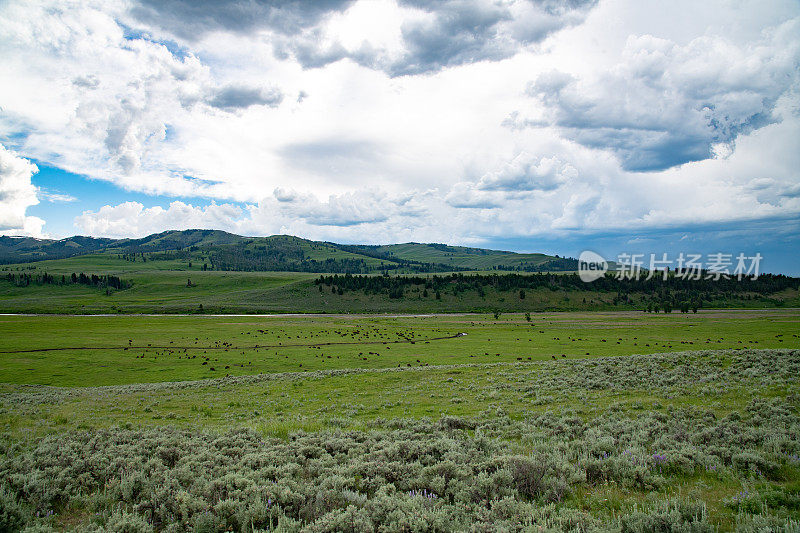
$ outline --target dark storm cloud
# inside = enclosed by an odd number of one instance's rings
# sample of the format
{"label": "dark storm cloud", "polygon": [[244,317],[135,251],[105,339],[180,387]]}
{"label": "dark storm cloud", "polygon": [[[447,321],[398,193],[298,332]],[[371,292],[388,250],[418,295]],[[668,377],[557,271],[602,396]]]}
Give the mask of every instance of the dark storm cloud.
{"label": "dark storm cloud", "polygon": [[623,168],[627,170],[645,172],[662,170],[686,163],[712,158],[712,137],[686,132],[620,127],[614,128],[583,126],[568,130],[567,135],[577,142],[588,147],[613,150],[621,160]]}
{"label": "dark storm cloud", "polygon": [[439,2],[424,2],[416,0],[402,0],[401,4],[423,10],[434,17],[430,20],[419,21],[405,24],[401,29],[406,52],[402,59],[384,67],[393,76],[433,72],[449,67],[487,60],[496,61],[511,57],[524,45],[542,40],[551,33],[581,20],[587,11],[596,4],[595,0],[564,2],[537,1],[521,2],[527,10],[525,16],[516,20],[508,4],[478,0],[450,0]]}
{"label": "dark storm cloud", "polygon": [[[629,42],[627,53],[628,61],[596,79],[583,80],[560,72],[543,73],[528,87],[528,94],[540,99],[550,114],[550,124],[557,127],[564,136],[587,147],[611,150],[618,156],[623,169],[631,171],[657,171],[714,157],[715,146],[727,146],[730,150],[739,136],[781,121],[774,111],[780,98],[798,84],[799,52],[779,54],[780,45],[770,43],[747,50],[734,50],[708,38],[699,39],[684,47],[648,35]],[[524,123],[516,114],[515,121],[504,125],[511,127]]]}
{"label": "dark storm cloud", "polygon": [[434,14],[434,20],[409,23],[402,27],[402,34],[407,53],[403,60],[392,67],[393,75],[412,74],[436,70],[453,65],[458,65],[483,60],[495,60],[509,57],[515,47],[513,42],[503,38],[498,33],[497,28],[498,22],[510,20],[511,14],[505,7],[478,1],[465,1],[459,0],[434,4],[421,4],[414,1],[415,6]]}
{"label": "dark storm cloud", "polygon": [[[764,96],[758,98],[756,108],[739,109],[734,115],[726,110],[718,112],[714,103],[697,100],[677,87],[664,87],[658,98],[643,91],[606,92],[601,99],[572,90],[564,91],[559,88],[551,92],[538,93],[554,112],[553,125],[558,126],[566,137],[588,147],[613,150],[619,158],[624,169],[631,171],[659,171],[689,162],[700,161],[712,157],[714,144],[732,144],[738,136],[777,121],[771,114],[777,98]],[[734,99],[741,94],[740,89],[732,88],[728,92],[715,95],[721,99]],[[633,86],[637,80],[628,80]]]}
{"label": "dark storm cloud", "polygon": [[263,28],[268,28],[284,34],[292,34],[315,25],[332,12],[345,10],[354,0],[315,0],[310,2],[298,0],[243,0],[233,1],[201,0],[141,0],[130,12],[141,22],[159,27],[185,39],[193,40],[210,31],[224,31],[240,33],[246,33]]}
{"label": "dark storm cloud", "polygon": [[293,58],[305,68],[317,68],[347,58],[365,67],[384,71],[392,77],[435,72],[444,68],[488,60],[495,61],[511,57],[527,44],[539,42],[555,31],[582,21],[588,11],[596,4],[596,0],[571,0],[564,2],[545,0],[518,0],[515,4],[516,16],[509,3],[486,0],[445,0],[434,2],[424,2],[417,0],[401,0],[401,5],[428,13],[427,20],[408,21],[401,28],[404,50],[400,58],[387,59],[385,51],[371,48],[368,44],[356,50],[347,50],[339,43],[323,44],[321,24],[330,14],[345,11],[354,0],[330,0],[307,2],[292,0],[259,0],[226,2],[179,0],[142,0],[130,12],[143,24],[157,27],[183,39],[195,40],[212,31],[247,33],[267,28],[274,32],[273,41],[276,56],[282,59]]}

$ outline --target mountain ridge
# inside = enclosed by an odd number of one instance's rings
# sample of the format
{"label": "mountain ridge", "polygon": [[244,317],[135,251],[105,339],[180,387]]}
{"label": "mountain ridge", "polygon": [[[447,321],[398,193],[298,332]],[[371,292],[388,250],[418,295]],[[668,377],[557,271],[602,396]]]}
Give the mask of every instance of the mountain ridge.
{"label": "mountain ridge", "polygon": [[91,254],[116,254],[122,256],[149,254],[157,258],[169,254],[204,260],[217,267],[227,270],[288,270],[294,265],[302,271],[325,271],[325,264],[342,263],[347,267],[331,267],[330,271],[351,271],[355,273],[407,269],[417,272],[475,270],[555,271],[576,270],[577,260],[538,253],[526,253],[451,245],[440,243],[422,243],[414,242],[378,245],[334,243],[281,234],[261,237],[243,236],[219,230],[189,229],[185,230],[169,230],[137,238],[116,239],[75,236],[58,239],[0,236],[0,264],[24,263],[67,258]]}

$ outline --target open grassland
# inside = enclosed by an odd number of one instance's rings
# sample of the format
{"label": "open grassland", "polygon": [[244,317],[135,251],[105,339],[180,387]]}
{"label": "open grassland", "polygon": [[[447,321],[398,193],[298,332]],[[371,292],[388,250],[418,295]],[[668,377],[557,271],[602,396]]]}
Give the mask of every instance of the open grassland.
{"label": "open grassland", "polygon": [[1,316],[0,327],[0,531],[405,531],[797,531],[800,526],[800,310],[704,310],[696,314],[649,314],[638,312],[399,316],[352,315],[274,316]]}
{"label": "open grassland", "polygon": [[[526,289],[522,299],[518,288],[501,289],[490,284],[475,288],[467,287],[468,283],[450,283],[440,291],[417,284],[404,287],[402,295],[394,297],[389,290],[373,294],[362,290],[339,291],[340,287],[315,283],[320,274],[297,272],[248,272],[203,270],[203,263],[193,258],[128,261],[118,254],[103,253],[0,267],[0,313],[79,313],[83,314],[180,313],[204,314],[213,313],[422,313],[579,311],[643,310],[652,302],[653,292],[632,292],[622,297],[618,290],[599,290],[596,284],[567,288],[556,285]],[[794,285],[774,292],[762,293],[735,292],[709,295],[701,304],[706,308],[767,308],[800,306],[800,290]],[[62,276],[67,280],[73,273],[80,274],[119,277],[127,288],[117,289],[81,284],[61,283]],[[21,286],[5,278],[10,274],[18,278],[23,275],[40,276],[46,272],[56,283]],[[464,277],[479,275],[483,272],[466,272]],[[421,274],[419,279],[426,279],[435,274]]]}
{"label": "open grassland", "polygon": [[[109,254],[98,254],[41,262],[20,266],[22,272],[46,272],[55,276],[69,276],[73,273],[101,274],[117,276],[133,284],[130,289],[108,292],[94,287],[81,285],[16,287],[5,281],[0,281],[0,310],[4,312],[73,313],[131,313],[150,312],[163,313],[198,312],[203,305],[207,311],[228,312],[232,310],[251,312],[267,309],[283,309],[295,307],[286,303],[304,292],[310,293],[314,274],[290,272],[234,272],[202,271],[202,265],[179,260],[138,262],[125,261]],[[304,306],[302,296],[297,307]],[[34,266],[36,270],[24,270]]]}
{"label": "open grassland", "polygon": [[649,314],[640,312],[568,313],[513,314],[489,315],[376,316],[372,315],[269,316],[0,316],[0,381],[4,383],[81,386],[196,380],[227,376],[360,368],[368,369],[530,361],[654,353],[695,349],[800,348],[800,310],[717,310],[686,314]]}
{"label": "open grassland", "polygon": [[694,350],[646,355],[373,369],[349,369],[233,377],[206,381],[81,388],[8,386],[0,396],[0,471],[2,520],[8,529],[110,531],[637,531],[797,531],[800,509],[800,350]]}

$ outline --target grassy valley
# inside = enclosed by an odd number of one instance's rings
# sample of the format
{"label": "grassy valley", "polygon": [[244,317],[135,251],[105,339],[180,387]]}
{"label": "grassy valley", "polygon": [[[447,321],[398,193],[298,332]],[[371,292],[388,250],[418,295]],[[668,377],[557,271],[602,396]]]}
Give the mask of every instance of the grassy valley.
{"label": "grassy valley", "polygon": [[239,531],[243,532],[482,531],[795,531],[800,525],[800,401],[800,279],[765,274],[757,280],[618,280],[612,274],[588,284],[578,279],[571,259],[431,244],[377,246],[341,245],[282,236],[249,238],[213,231],[186,231],[125,240],[0,241],[0,313],[0,354],[0,531]]}
{"label": "grassy valley", "polygon": [[800,318],[796,311],[705,311],[696,315],[576,314],[494,316],[398,317],[4,317],[0,322],[4,343],[0,408],[3,525],[10,529],[146,531],[365,531],[502,530],[671,531],[783,531],[800,520],[798,387]]}
{"label": "grassy valley", "polygon": [[[581,282],[573,272],[573,260],[547,256],[438,245],[407,244],[381,247],[331,244],[290,237],[245,238],[218,231],[194,230],[182,232],[167,232],[141,239],[104,242],[103,249],[63,258],[0,264],[0,313],[289,313],[363,313],[537,312],[559,310],[685,310],[703,308],[759,308],[800,306],[800,279],[763,275],[758,281],[680,282],[673,277],[667,281],[618,282],[612,275],[590,284]],[[49,241],[39,250],[40,258],[60,252],[67,244]],[[22,250],[21,243],[11,256],[7,245],[5,258],[20,260],[35,252]],[[100,279],[95,285],[74,281],[81,275]]]}

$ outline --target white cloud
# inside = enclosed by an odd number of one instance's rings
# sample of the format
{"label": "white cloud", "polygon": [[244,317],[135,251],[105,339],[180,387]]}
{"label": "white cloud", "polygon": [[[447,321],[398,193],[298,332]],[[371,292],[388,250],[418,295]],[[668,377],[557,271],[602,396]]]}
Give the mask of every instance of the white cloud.
{"label": "white cloud", "polygon": [[270,107],[277,107],[283,99],[283,94],[277,88],[257,87],[251,87],[232,84],[215,90],[207,99],[207,103],[213,107],[229,111],[240,109],[245,109],[255,105],[264,105]]}
{"label": "white cloud", "polygon": [[528,88],[529,94],[539,97],[551,113],[551,120],[565,136],[586,146],[611,150],[619,156],[623,169],[637,171],[661,170],[685,163],[731,154],[737,137],[776,121],[773,111],[779,99],[798,87],[800,64],[800,17],[770,30],[761,40],[741,46],[719,36],[701,36],[682,47],[669,40],[647,35],[630,36],[621,55],[621,62],[608,71],[599,73],[584,79],[556,71],[540,75]]}
{"label": "white cloud", "polygon": [[478,184],[478,188],[485,190],[518,191],[552,190],[560,187],[578,176],[576,169],[569,164],[554,157],[536,157],[523,152],[507,163],[498,171],[488,173],[482,177]]}
{"label": "white cloud", "polygon": [[42,200],[52,203],[67,203],[76,202],[77,198],[71,195],[62,193],[58,191],[39,187],[37,189],[37,197]]}
{"label": "white cloud", "polygon": [[330,197],[324,202],[318,200],[315,196],[308,194],[300,194],[293,191],[289,192],[282,189],[276,189],[274,196],[278,203],[274,204],[269,200],[270,204],[277,207],[281,217],[289,220],[300,219],[317,226],[349,226],[386,221],[396,208],[396,204],[383,193],[376,191],[359,191]]}
{"label": "white cloud", "polygon": [[26,215],[27,207],[39,204],[36,187],[31,183],[31,176],[38,171],[36,165],[8,150],[0,143],[0,234],[15,235],[41,236],[43,226],[45,221],[40,218]]}
{"label": "white cloud", "polygon": [[[465,0],[431,3],[384,1],[325,2],[303,9],[255,1],[240,5],[179,1],[5,2],[0,9],[0,140],[23,157],[113,183],[128,191],[194,199],[157,208],[134,202],[88,209],[75,220],[81,232],[110,236],[139,235],[172,227],[216,227],[245,234],[293,233],[314,238],[373,242],[425,240],[469,243],[488,238],[667,227],[672,225],[798,216],[798,23],[799,9],[789,1],[766,8],[759,2],[689,2],[646,8],[632,0],[566,3],[577,8],[560,10],[558,2]],[[35,228],[36,220],[16,208],[14,226]],[[36,189],[23,195],[14,205],[35,205]]]}
{"label": "white cloud", "polygon": [[147,208],[139,202],[125,202],[115,206],[105,205],[96,212],[85,211],[75,219],[75,226],[88,235],[120,238],[127,237],[139,237],[167,230],[180,230],[197,228],[236,231],[242,214],[242,208],[231,204],[213,204],[203,207],[198,207],[175,200],[165,209],[159,206]]}
{"label": "white cloud", "polygon": [[494,209],[504,205],[502,194],[495,192],[488,192],[470,183],[462,182],[452,186],[445,197],[447,204],[456,208],[485,209]]}

